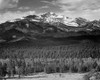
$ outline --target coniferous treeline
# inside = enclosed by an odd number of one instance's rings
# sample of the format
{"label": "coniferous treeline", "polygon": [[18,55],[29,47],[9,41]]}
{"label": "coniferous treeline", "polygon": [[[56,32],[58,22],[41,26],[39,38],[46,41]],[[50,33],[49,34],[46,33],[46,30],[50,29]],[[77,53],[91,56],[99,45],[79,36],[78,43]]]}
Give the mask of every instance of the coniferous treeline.
{"label": "coniferous treeline", "polygon": [[100,44],[97,43],[87,42],[84,41],[80,44],[65,45],[53,46],[43,46],[45,47],[39,46],[31,46],[27,47],[29,46],[25,47],[26,46],[20,47],[16,47],[14,46],[2,48],[0,50],[0,57],[3,58],[9,58],[10,55],[18,55],[16,56],[20,55],[23,55],[24,58],[31,58],[29,57],[34,58],[46,58],[44,57],[49,58],[53,58],[51,59],[60,58],[86,58],[90,57],[95,58],[100,58]]}

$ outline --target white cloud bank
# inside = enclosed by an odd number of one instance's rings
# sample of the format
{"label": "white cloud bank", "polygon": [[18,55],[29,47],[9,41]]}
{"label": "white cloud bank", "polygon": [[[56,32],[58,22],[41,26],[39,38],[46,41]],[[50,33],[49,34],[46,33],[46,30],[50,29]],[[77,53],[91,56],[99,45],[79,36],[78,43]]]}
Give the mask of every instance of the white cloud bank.
{"label": "white cloud bank", "polygon": [[[30,8],[28,7],[21,7],[17,10],[19,11],[8,11],[8,9],[6,12],[2,13],[0,13],[0,23],[1,23],[11,20],[24,17],[24,16],[31,15],[35,13],[35,11],[28,11],[24,12],[19,10],[23,10],[23,9],[27,10]],[[0,11],[5,9],[17,7],[18,5],[19,0],[0,0]]]}
{"label": "white cloud bank", "polygon": [[24,17],[25,16],[35,14],[35,11],[28,11],[24,12],[18,11],[13,12],[9,11],[8,12],[1,14],[0,15],[0,23],[2,23],[6,21],[15,19]]}
{"label": "white cloud bank", "polygon": [[75,18],[76,17],[82,17],[92,20],[96,19],[100,19],[100,14],[99,16],[100,12],[100,0],[54,0],[50,2],[45,0],[46,1],[41,1],[47,4],[49,4],[57,6],[62,10],[64,10],[60,13],[58,14],[63,14],[67,16],[70,16]]}

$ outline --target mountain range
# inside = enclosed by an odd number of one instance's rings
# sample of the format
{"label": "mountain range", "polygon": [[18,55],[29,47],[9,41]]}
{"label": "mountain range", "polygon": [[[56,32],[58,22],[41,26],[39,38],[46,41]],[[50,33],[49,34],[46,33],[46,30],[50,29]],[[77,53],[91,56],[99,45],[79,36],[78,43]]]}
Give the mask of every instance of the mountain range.
{"label": "mountain range", "polygon": [[[99,40],[97,36],[99,36],[100,34],[100,21],[98,20],[90,21],[80,17],[78,18],[73,19],[65,16],[59,15],[55,14],[57,13],[50,12],[48,12],[39,16],[35,15],[29,15],[25,17],[18,19],[7,21],[3,23],[0,24],[0,43],[12,43],[14,42],[26,40],[27,41],[36,41],[41,40],[39,41],[46,40],[67,40],[65,39],[70,40],[78,39],[79,41],[79,37],[84,39],[91,39],[87,36],[94,37],[96,36],[95,40]],[[92,39],[94,40],[93,37]]]}

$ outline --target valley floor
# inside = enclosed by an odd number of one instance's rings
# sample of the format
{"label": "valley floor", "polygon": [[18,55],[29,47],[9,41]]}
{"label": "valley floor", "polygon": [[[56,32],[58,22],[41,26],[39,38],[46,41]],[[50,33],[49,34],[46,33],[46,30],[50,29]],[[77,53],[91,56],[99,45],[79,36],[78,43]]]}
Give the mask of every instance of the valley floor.
{"label": "valley floor", "polygon": [[83,74],[75,73],[58,73],[50,74],[38,73],[40,74],[36,74],[32,76],[33,75],[29,76],[26,76],[19,79],[18,78],[10,79],[6,79],[9,80],[85,80],[83,78],[85,74],[81,73]]}

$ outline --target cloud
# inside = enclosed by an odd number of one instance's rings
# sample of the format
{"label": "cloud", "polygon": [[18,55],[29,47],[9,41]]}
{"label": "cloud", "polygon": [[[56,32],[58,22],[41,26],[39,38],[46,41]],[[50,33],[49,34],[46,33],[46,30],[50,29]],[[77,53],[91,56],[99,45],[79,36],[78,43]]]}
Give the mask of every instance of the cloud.
{"label": "cloud", "polygon": [[31,8],[29,7],[20,7],[17,9],[22,10],[29,10]]}
{"label": "cloud", "polygon": [[54,0],[52,1],[42,1],[43,3],[52,5],[56,6],[60,7],[58,8],[63,12],[58,13],[61,14],[68,16],[73,17],[75,18],[76,17],[82,17],[93,20],[94,19],[100,19],[100,14],[99,16],[100,12],[100,0]]}
{"label": "cloud", "polygon": [[1,9],[10,8],[17,7],[17,5],[19,1],[20,0],[0,0],[0,11]]}
{"label": "cloud", "polygon": [[29,11],[23,12],[19,11],[11,12],[13,11],[9,11],[7,12],[6,12],[2,14],[0,14],[0,23],[2,23],[6,21],[15,19],[24,17],[25,16],[35,14],[35,11]]}
{"label": "cloud", "polygon": [[63,10],[75,10],[73,9],[78,10],[92,9],[96,9],[100,8],[100,0],[54,0],[50,2],[48,1],[42,1],[42,2],[50,4],[57,6],[58,6]]}
{"label": "cloud", "polygon": [[92,10],[78,11],[65,11],[61,13],[58,13],[58,14],[67,16],[68,17],[74,18],[78,17],[82,17],[87,19],[90,20],[100,20],[100,9],[96,10]]}
{"label": "cloud", "polygon": [[40,1],[44,3],[51,4],[51,2],[44,0],[45,1]]}
{"label": "cloud", "polygon": [[45,0],[40,2],[44,3],[54,5],[59,4],[55,2],[58,2],[56,1],[47,1]]}
{"label": "cloud", "polygon": [[89,19],[89,20],[100,19],[100,14],[99,16],[100,12],[100,1],[98,0],[69,0],[71,1],[67,0],[68,1],[64,0],[57,0],[57,2],[61,5],[59,5],[61,10],[63,10],[63,14],[66,15],[68,15],[75,18],[76,17],[83,17]]}
{"label": "cloud", "polygon": [[38,9],[46,9],[50,7],[46,5],[47,6],[43,6]]}

